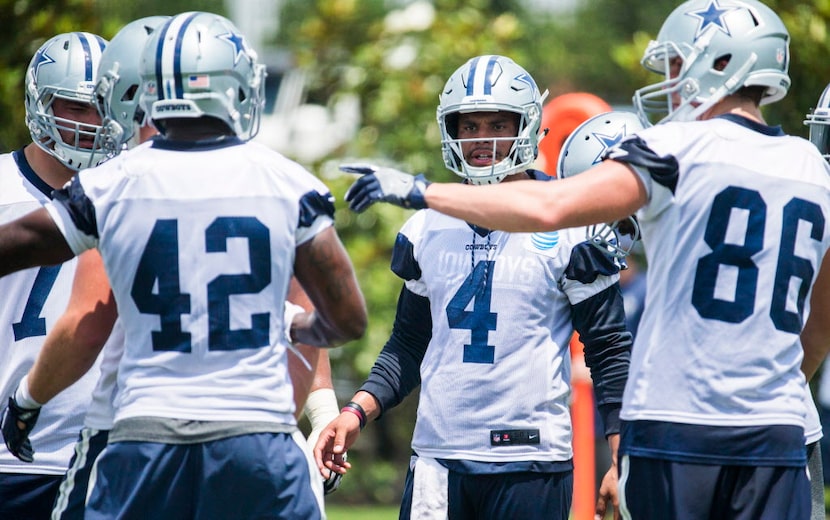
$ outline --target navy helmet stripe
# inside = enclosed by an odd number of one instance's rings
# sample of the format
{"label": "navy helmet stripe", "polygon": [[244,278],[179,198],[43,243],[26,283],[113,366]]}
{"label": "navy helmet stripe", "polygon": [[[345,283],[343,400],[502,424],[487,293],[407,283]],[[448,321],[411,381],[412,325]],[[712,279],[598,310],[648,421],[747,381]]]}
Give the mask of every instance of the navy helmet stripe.
{"label": "navy helmet stripe", "polygon": [[184,95],[183,79],[181,72],[181,60],[182,42],[188,27],[195,17],[200,13],[194,12],[183,22],[180,28],[175,42],[174,65],[175,99],[183,99]]}
{"label": "navy helmet stripe", "polygon": [[76,35],[80,42],[84,52],[85,72],[85,80],[90,82],[93,81],[93,67],[90,43],[88,39],[84,33],[78,32],[73,33]]}
{"label": "navy helmet stripe", "polygon": [[171,18],[162,27],[156,50],[155,65],[156,85],[157,95],[159,100],[165,99],[162,69],[162,57],[165,38],[173,19]]}
{"label": "navy helmet stripe", "polygon": [[490,58],[487,67],[486,74],[484,80],[484,95],[491,95],[492,91],[492,85],[491,80],[493,71],[497,62],[498,57],[494,56]]}
{"label": "navy helmet stripe", "polygon": [[474,87],[476,71],[480,58],[476,58],[471,64],[467,80],[466,92],[467,96],[472,96],[474,93]]}

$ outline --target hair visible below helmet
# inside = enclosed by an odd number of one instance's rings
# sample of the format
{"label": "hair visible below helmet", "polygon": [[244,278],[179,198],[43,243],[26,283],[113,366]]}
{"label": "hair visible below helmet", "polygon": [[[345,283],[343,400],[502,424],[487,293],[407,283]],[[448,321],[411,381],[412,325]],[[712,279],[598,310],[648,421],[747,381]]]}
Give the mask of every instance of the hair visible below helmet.
{"label": "hair visible below helmet", "polygon": [[171,17],[167,16],[150,16],[133,21],[123,27],[111,40],[102,54],[95,91],[99,109],[102,113],[105,140],[104,145],[109,155],[117,155],[127,143],[137,144],[139,128],[146,123],[146,113],[138,106],[140,81],[139,68],[141,52],[152,33]]}
{"label": "hair visible below helmet", "polygon": [[[675,120],[695,120],[720,100],[742,88],[756,86],[764,89],[760,105],[771,103],[784,97],[791,83],[788,75],[789,57],[789,34],[781,19],[767,6],[756,0],[689,0],[678,7],[667,17],[656,39],[647,46],[641,62],[646,69],[664,75],[665,80],[637,90],[634,96],[634,103],[644,123],[666,114],[660,121]],[[672,78],[671,61],[677,58],[683,61],[678,74]]]}
{"label": "hair visible below helmet", "polygon": [[[442,153],[446,167],[473,184],[491,184],[500,182],[506,176],[526,169],[537,158],[542,109],[542,103],[548,92],[541,94],[535,82],[528,72],[506,56],[487,55],[472,58],[451,75],[439,97],[437,119],[442,139]],[[515,138],[458,139],[458,116],[462,113],[508,111],[519,115],[518,134]],[[463,141],[493,141],[494,149],[497,141],[510,140],[512,144],[510,151],[504,159],[490,166],[476,168],[465,161],[461,147]]]}
{"label": "hair visible below helmet", "polygon": [[[72,170],[78,170],[96,165],[105,159],[101,125],[82,123],[69,119],[55,117],[53,109],[54,100],[60,99],[94,105],[94,89],[97,69],[107,42],[99,36],[84,32],[71,32],[57,35],[45,42],[34,55],[27,69],[25,80],[26,123],[34,143]],[[73,137],[67,142],[60,135],[60,131],[72,133]]]}
{"label": "hair visible below helmet", "polygon": [[140,105],[161,132],[165,131],[164,120],[210,116],[223,122],[240,138],[247,141],[258,133],[263,101],[265,66],[257,62],[257,55],[234,24],[222,16],[204,12],[189,12],[176,15],[152,34],[142,53],[140,67],[141,83]]}
{"label": "hair visible below helmet", "polygon": [[[636,113],[623,111],[611,111],[594,116],[584,122],[573,131],[564,142],[557,166],[557,177],[562,178],[573,177],[600,163],[608,150],[619,143],[623,138],[644,128],[643,124]],[[611,256],[621,259],[629,254],[639,236],[639,226],[632,216],[625,221],[618,221],[608,224],[600,224],[587,227],[586,238],[590,243]],[[632,240],[622,240],[618,230],[622,226],[631,228]]]}
{"label": "hair visible below helmet", "polygon": [[830,161],[830,83],[825,88],[818,101],[817,105],[806,117],[804,124],[809,127],[809,139],[819,150],[825,159]]}

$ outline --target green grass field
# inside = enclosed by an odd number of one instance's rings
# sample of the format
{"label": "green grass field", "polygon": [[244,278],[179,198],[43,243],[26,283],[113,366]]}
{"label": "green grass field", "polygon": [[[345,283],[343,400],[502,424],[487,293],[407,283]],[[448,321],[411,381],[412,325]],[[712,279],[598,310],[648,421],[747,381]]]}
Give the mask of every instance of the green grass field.
{"label": "green grass field", "polygon": [[392,520],[397,519],[399,510],[398,506],[354,506],[332,505],[326,505],[326,511],[328,520]]}

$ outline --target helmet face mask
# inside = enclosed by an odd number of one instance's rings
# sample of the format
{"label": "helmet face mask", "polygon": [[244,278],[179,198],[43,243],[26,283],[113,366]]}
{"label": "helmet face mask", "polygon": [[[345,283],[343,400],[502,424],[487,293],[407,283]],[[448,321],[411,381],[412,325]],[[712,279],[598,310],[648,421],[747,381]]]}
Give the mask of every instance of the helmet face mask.
{"label": "helmet face mask", "polygon": [[826,160],[830,161],[830,84],[828,83],[819,99],[817,105],[806,117],[804,124],[809,127],[809,139],[815,145]]}
{"label": "helmet face mask", "polygon": [[211,13],[191,12],[175,16],[152,34],[142,53],[140,69],[141,80],[140,105],[163,133],[165,119],[212,117],[225,123],[235,135],[244,140],[252,138],[258,132],[264,97],[265,66],[258,63],[256,51],[249,47],[239,30],[226,18]]}
{"label": "helmet face mask", "polygon": [[151,34],[171,17],[165,16],[151,16],[136,20],[124,26],[109,43],[102,56],[95,91],[95,96],[101,113],[105,139],[104,146],[110,156],[120,153],[125,144],[132,145],[137,144],[139,130],[146,122],[146,114],[138,106],[140,78],[139,71],[139,57],[135,54],[143,49]]}
{"label": "helmet face mask", "polygon": [[[82,32],[59,34],[45,42],[35,54],[27,69],[25,83],[26,122],[34,143],[73,171],[97,165],[107,158],[103,144],[102,126],[99,117],[88,117],[83,113],[98,114],[94,100],[95,74],[107,42],[98,36]],[[78,121],[72,117],[83,118]]]}
{"label": "helmet face mask", "polygon": [[[537,156],[543,101],[547,91],[542,95],[531,76],[521,67],[507,57],[487,55],[472,58],[452,74],[440,96],[437,111],[437,119],[442,138],[442,154],[446,167],[472,184],[491,184],[499,182],[506,176],[522,171],[531,165]],[[480,114],[495,113],[516,113],[517,129],[516,135],[506,136],[480,137],[459,139],[458,123],[462,114]],[[465,160],[464,149],[472,142],[487,143],[491,148],[491,164],[484,166],[471,165]],[[508,153],[501,153],[508,141],[510,145]]]}
{"label": "helmet face mask", "polygon": [[[563,145],[557,164],[557,177],[562,178],[573,177],[600,163],[608,150],[620,142],[626,136],[644,128],[639,116],[633,112],[613,111],[597,115],[585,121],[572,132]],[[606,224],[599,224],[586,227],[586,240],[606,254],[621,260],[629,254],[639,236],[639,226],[634,216],[627,219]],[[632,234],[632,240],[622,240],[619,228],[626,228],[625,233]]]}
{"label": "helmet face mask", "polygon": [[678,7],[667,17],[656,39],[648,45],[641,62],[646,69],[664,76],[664,80],[637,90],[634,96],[634,103],[644,123],[697,119],[719,101],[743,87],[756,86],[765,88],[761,101],[762,105],[774,102],[784,97],[790,85],[790,79],[787,73],[789,62],[789,35],[779,17],[769,8],[756,0],[689,0]]}

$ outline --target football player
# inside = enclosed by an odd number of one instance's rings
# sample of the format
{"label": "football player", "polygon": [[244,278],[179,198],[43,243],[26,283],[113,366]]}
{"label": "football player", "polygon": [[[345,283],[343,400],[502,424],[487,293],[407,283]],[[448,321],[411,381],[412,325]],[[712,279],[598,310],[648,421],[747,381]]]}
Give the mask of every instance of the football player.
{"label": "football player", "polygon": [[811,143],[765,123],[760,107],[783,98],[789,87],[789,32],[775,12],[757,0],[690,0],[677,7],[666,19],[656,39],[646,49],[642,64],[663,76],[663,81],[638,90],[633,98],[643,120],[658,119],[662,123],[635,133],[610,150],[604,161],[583,175],[553,183],[516,182],[499,188],[430,183],[386,168],[357,180],[347,196],[357,211],[378,200],[434,210],[489,228],[516,231],[542,231],[616,220],[637,212],[648,266],[647,302],[635,342],[621,416],[620,468],[623,512],[633,518],[673,518],[706,519],[716,517],[803,519],[810,516],[810,486],[805,468],[805,378],[810,379],[830,346],[830,224],[830,167]]}
{"label": "football player", "polygon": [[[365,326],[365,306],[348,257],[332,227],[330,194],[320,182],[296,164],[250,141],[258,129],[265,69],[232,22],[211,13],[192,12],[178,15],[153,31],[141,54],[139,103],[163,136],[107,161],[91,178],[77,179],[59,195],[61,209],[28,217],[47,224],[41,239],[58,249],[42,256],[72,256],[74,252],[97,246],[109,276],[125,336],[124,351],[118,371],[115,417],[107,449],[99,460],[85,518],[125,516],[180,516],[185,511],[207,510],[220,516],[284,515],[319,519],[322,510],[311,489],[308,463],[297,440],[292,387],[288,376],[283,304],[293,270],[317,310],[295,314],[291,324],[292,340],[316,346],[330,346],[360,336]],[[159,463],[152,475],[125,474],[123,467],[147,462],[147,456]],[[40,252],[28,249],[35,264]]]}
{"label": "football player", "polygon": [[[93,100],[96,70],[107,42],[99,36],[83,32],[71,32],[52,37],[39,48],[31,60],[24,76],[26,120],[33,143],[0,158],[0,222],[8,222],[39,207],[51,199],[53,190],[60,188],[79,170],[92,166],[104,159],[101,120]],[[90,373],[55,400],[55,406],[41,415],[38,428],[31,432],[31,437],[41,448],[37,462],[31,462],[31,454],[23,453],[21,461],[6,450],[0,450],[0,518],[48,519],[62,477],[72,454],[72,447],[89,403],[96,376]],[[67,305],[77,260],[44,267],[31,268],[0,280],[0,291],[5,301],[0,314],[3,361],[0,365],[0,397],[4,405],[11,400],[20,380],[32,365],[46,336]]]}
{"label": "football player", "polygon": [[[314,454],[322,471],[344,471],[348,463],[340,464],[340,454],[354,443],[364,425],[389,410],[420,384],[418,412],[412,443],[413,451],[399,518],[569,518],[573,489],[573,474],[570,409],[570,341],[575,328],[580,334],[597,391],[597,398],[615,463],[619,428],[618,413],[628,366],[631,337],[626,330],[618,266],[609,254],[585,241],[586,228],[544,233],[510,233],[480,227],[427,209],[412,215],[398,234],[392,257],[392,269],[403,281],[393,331],[367,379],[336,420],[322,432]],[[451,75],[441,93],[437,114],[445,165],[470,185],[495,185],[495,190],[528,178],[538,187],[559,182],[530,167],[538,153],[543,96],[528,72],[506,56],[486,55],[470,59]],[[604,478],[602,502],[616,502],[616,466],[612,466]]]}

